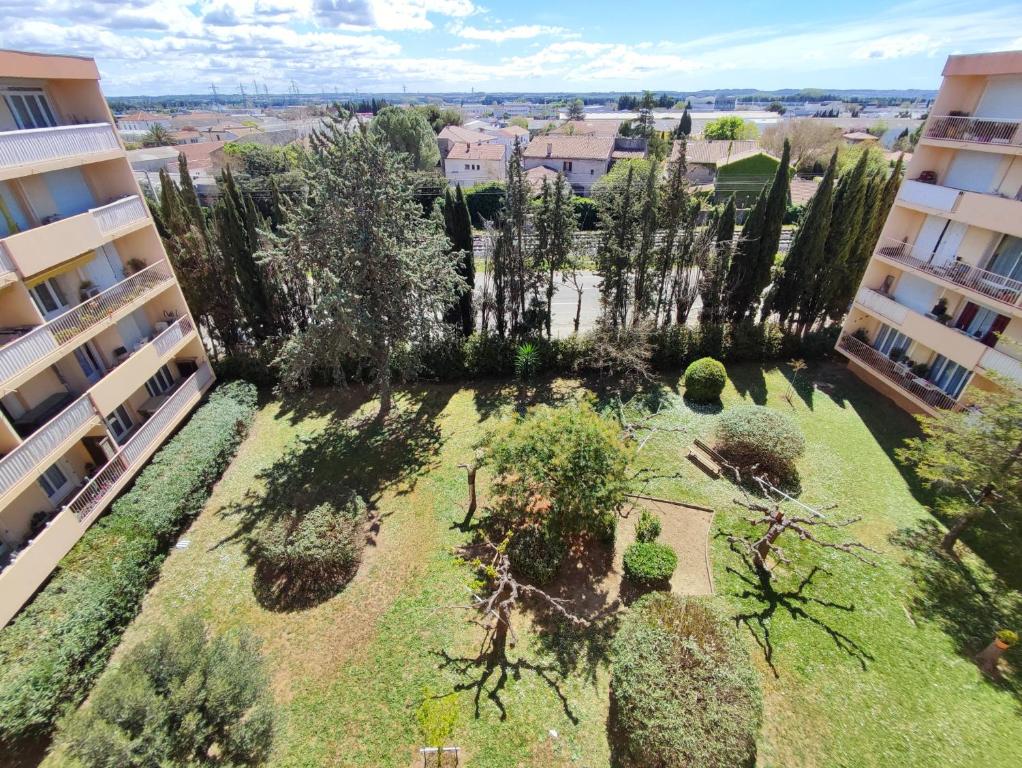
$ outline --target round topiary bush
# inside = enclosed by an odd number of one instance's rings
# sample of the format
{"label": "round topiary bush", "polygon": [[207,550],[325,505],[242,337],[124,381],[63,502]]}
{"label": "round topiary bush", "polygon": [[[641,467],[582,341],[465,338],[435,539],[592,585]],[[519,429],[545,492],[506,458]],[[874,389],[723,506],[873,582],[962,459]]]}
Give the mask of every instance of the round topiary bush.
{"label": "round topiary bush", "polygon": [[759,679],[732,624],[712,600],[682,597],[666,592],[655,592],[638,599],[629,609],[613,642],[611,729],[620,748],[619,763],[624,768],[674,768],[678,766],[721,768],[753,764],[762,708]]}
{"label": "round topiary bush", "polygon": [[704,357],[693,362],[686,369],[684,375],[684,395],[697,403],[708,403],[718,400],[727,382],[727,376],[725,368],[722,363],[710,357]]}
{"label": "round topiary bush", "polygon": [[546,527],[539,525],[526,525],[515,531],[509,544],[508,555],[512,565],[518,573],[539,584],[546,584],[555,576],[566,554],[567,547],[562,539],[554,534]]}
{"label": "round topiary bush", "polygon": [[256,529],[250,541],[249,552],[256,564],[257,591],[262,601],[276,607],[291,608],[312,604],[335,594],[353,575],[360,561],[365,542],[366,504],[359,496],[351,492],[334,501],[322,502],[306,510],[291,510],[268,519]]}
{"label": "round topiary bush", "polygon": [[643,586],[656,586],[666,583],[671,578],[678,562],[676,553],[670,546],[653,541],[637,541],[626,548],[623,558],[625,576],[634,583]]}
{"label": "round topiary bush", "polygon": [[795,475],[795,461],[803,455],[805,448],[805,439],[797,423],[789,416],[779,411],[756,405],[745,405],[728,409],[721,416],[717,424],[715,448],[724,458],[743,469],[756,466],[757,471],[779,480],[789,479]]}

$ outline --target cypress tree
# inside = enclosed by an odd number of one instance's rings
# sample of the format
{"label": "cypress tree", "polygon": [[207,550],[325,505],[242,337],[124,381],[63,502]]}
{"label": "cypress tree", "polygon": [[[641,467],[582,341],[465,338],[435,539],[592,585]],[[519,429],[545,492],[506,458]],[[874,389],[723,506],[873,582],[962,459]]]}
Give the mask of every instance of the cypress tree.
{"label": "cypress tree", "polygon": [[702,302],[700,317],[700,324],[720,324],[724,319],[724,292],[734,246],[736,212],[733,194],[714,224],[715,238],[715,245],[708,263],[701,277],[699,291]]}
{"label": "cypress tree", "polygon": [[192,221],[202,234],[204,238],[208,238],[206,223],[198,197],[188,169],[187,159],[184,153],[179,153],[178,158],[179,178],[180,198]]}
{"label": "cypress tree", "polygon": [[764,188],[748,215],[742,229],[741,238],[734,246],[723,295],[725,306],[723,314],[728,321],[735,323],[741,322],[754,309],[759,297],[756,288],[755,280],[758,269],[767,207],[767,192]]}
{"label": "cypress tree", "polygon": [[868,181],[866,170],[868,153],[863,152],[854,168],[839,179],[835,190],[831,223],[825,248],[823,272],[821,284],[820,309],[832,318],[840,317],[854,294],[857,283],[849,284],[857,269],[858,253],[856,249],[857,241],[862,231]]}
{"label": "cypress tree", "polygon": [[444,191],[443,213],[444,229],[451,246],[450,253],[456,254],[457,272],[465,283],[465,288],[461,290],[455,302],[445,314],[446,321],[457,326],[464,336],[470,335],[474,328],[474,310],[473,301],[474,279],[474,256],[470,216],[460,183],[453,194],[449,187]]}
{"label": "cypress tree", "polygon": [[763,291],[768,287],[779,246],[783,227],[783,222],[790,196],[790,143],[785,138],[781,158],[769,191],[764,219],[764,228],[757,257],[758,266],[755,271],[753,295],[756,301],[750,309],[750,314],[762,298]]}
{"label": "cypress tree", "polygon": [[686,106],[680,119],[676,132],[677,137],[687,137],[691,134],[692,124],[692,120],[688,106]]}
{"label": "cypress tree", "polygon": [[761,312],[763,318],[776,312],[782,324],[789,325],[793,317],[797,314],[803,328],[807,327],[819,289],[818,270],[823,261],[832,210],[833,184],[836,168],[837,154],[835,150],[820,186],[810,202],[802,223],[775,277],[769,294]]}
{"label": "cypress tree", "polygon": [[640,322],[653,307],[652,297],[648,294],[653,275],[655,242],[659,218],[658,214],[659,208],[657,189],[657,182],[660,176],[659,165],[656,160],[652,160],[647,177],[640,217],[641,236],[639,248],[636,256],[634,270],[633,307],[633,324]]}

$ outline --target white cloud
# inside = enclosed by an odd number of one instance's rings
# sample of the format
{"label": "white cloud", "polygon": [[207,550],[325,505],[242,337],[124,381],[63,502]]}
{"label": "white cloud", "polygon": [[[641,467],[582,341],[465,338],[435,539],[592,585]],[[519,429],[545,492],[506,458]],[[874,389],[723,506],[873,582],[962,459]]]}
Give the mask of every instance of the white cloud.
{"label": "white cloud", "polygon": [[476,43],[463,43],[447,48],[448,52],[463,52],[478,49],[480,46]]}
{"label": "white cloud", "polygon": [[857,59],[894,59],[924,53],[929,53],[934,51],[939,47],[938,43],[924,34],[916,34],[905,36],[891,36],[873,41],[853,51],[852,58]]}
{"label": "white cloud", "polygon": [[569,31],[563,27],[540,25],[520,25],[500,29],[473,27],[464,25],[460,23],[455,23],[448,26],[448,31],[457,36],[469,39],[500,43],[510,40],[528,39],[543,36],[565,36]]}

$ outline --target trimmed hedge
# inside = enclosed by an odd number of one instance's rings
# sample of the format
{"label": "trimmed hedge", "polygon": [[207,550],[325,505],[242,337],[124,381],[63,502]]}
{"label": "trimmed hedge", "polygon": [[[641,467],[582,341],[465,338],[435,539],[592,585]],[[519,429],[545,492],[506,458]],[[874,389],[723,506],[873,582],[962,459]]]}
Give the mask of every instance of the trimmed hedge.
{"label": "trimmed hedge", "polygon": [[629,580],[638,585],[648,587],[662,585],[669,581],[677,566],[678,561],[676,552],[670,546],[654,541],[637,541],[626,548],[623,557],[624,574]]}
{"label": "trimmed hedge", "polygon": [[724,365],[716,359],[709,357],[703,357],[690,364],[686,369],[684,375],[684,382],[685,396],[698,403],[710,403],[718,400],[727,383],[727,374]]}
{"label": "trimmed hedge", "polygon": [[133,484],[89,530],[62,561],[45,586],[0,634],[0,744],[50,733],[57,719],[82,701],[119,642],[124,628],[133,619],[147,590],[157,575],[172,539],[186,521],[202,509],[211,488],[229,464],[255,413],[257,392],[250,383],[236,382],[219,386],[179,432],[158,451]]}
{"label": "trimmed hedge", "polygon": [[715,449],[728,460],[742,469],[757,465],[759,470],[777,479],[791,478],[795,472],[795,462],[805,451],[805,438],[796,421],[787,414],[767,407],[755,405],[740,405],[725,410],[717,423]]}
{"label": "trimmed hedge", "polygon": [[643,509],[637,522],[636,529],[636,540],[640,542],[654,542],[660,535],[662,527],[660,519],[654,514],[647,509]]}
{"label": "trimmed hedge", "polygon": [[731,768],[753,764],[762,708],[759,679],[733,626],[713,600],[681,597],[668,592],[653,592],[638,599],[625,616],[613,643],[611,726],[620,745],[617,763],[626,768],[677,768],[684,765],[705,768]]}

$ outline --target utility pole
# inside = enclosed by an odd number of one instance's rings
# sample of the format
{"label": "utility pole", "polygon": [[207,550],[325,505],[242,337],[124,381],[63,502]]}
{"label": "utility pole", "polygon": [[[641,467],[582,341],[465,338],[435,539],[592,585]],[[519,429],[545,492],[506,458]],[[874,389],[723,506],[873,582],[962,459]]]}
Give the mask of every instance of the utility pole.
{"label": "utility pole", "polygon": [[239,83],[239,89],[241,97],[242,103],[242,110],[246,109],[248,104],[244,87],[243,83]]}
{"label": "utility pole", "polygon": [[219,106],[218,95],[215,83],[211,83],[211,88],[213,96],[214,104],[215,111],[220,112]]}

